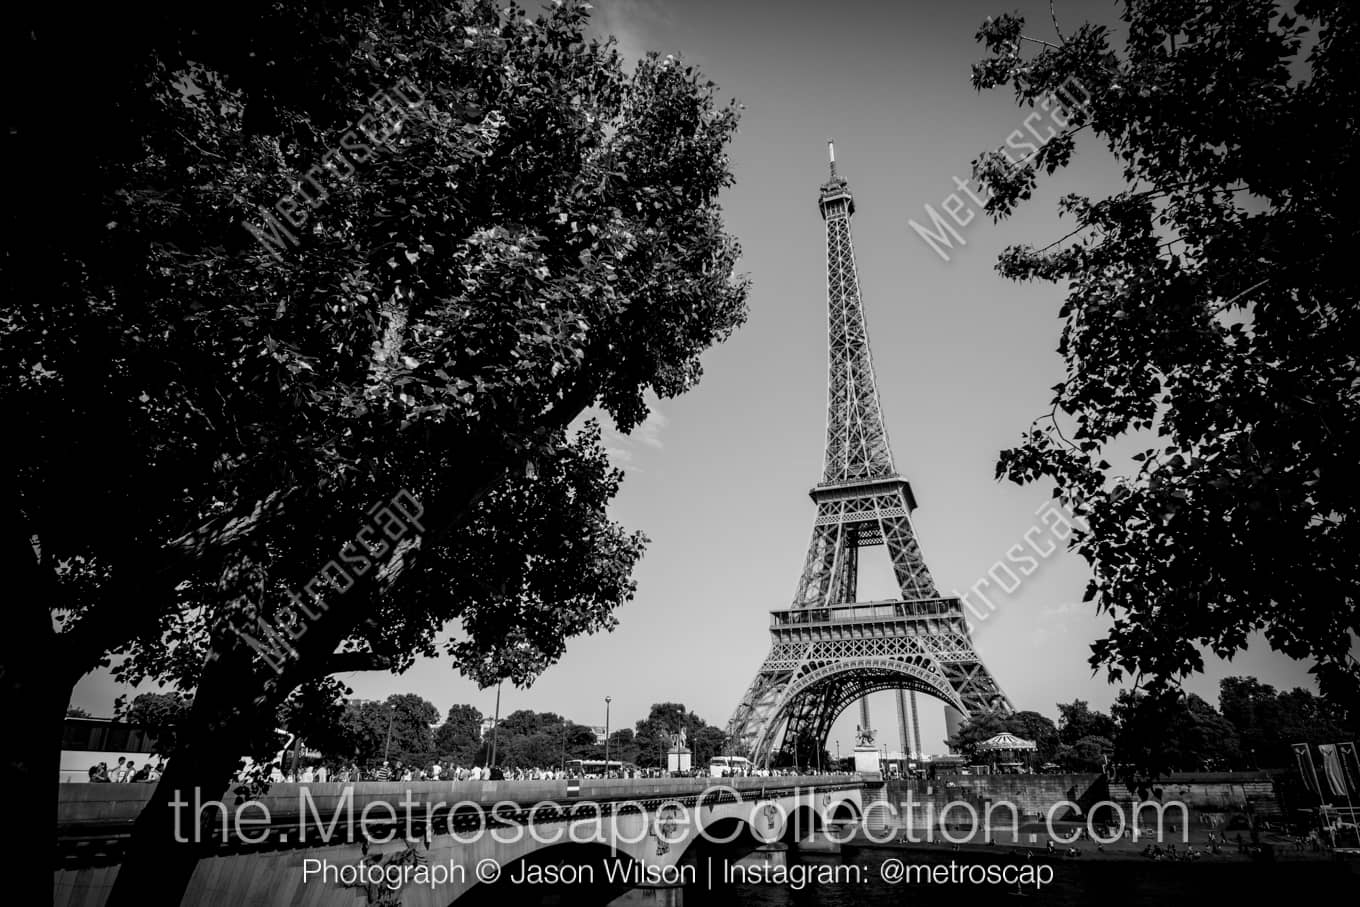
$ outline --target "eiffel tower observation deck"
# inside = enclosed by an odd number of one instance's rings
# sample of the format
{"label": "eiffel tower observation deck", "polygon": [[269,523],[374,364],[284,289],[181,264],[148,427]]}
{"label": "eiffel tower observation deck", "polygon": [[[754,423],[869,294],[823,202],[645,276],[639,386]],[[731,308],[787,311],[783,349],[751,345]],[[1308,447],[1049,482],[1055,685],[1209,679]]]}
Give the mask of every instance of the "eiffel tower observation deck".
{"label": "eiffel tower observation deck", "polygon": [[[823,476],[809,494],[817,508],[810,543],[791,607],[771,612],[771,648],[727,727],[734,745],[758,764],[767,764],[780,747],[822,748],[838,715],[859,701],[861,738],[872,739],[867,696],[883,690],[897,690],[903,750],[921,753],[915,696],[925,693],[969,718],[991,710],[1006,714],[1013,708],[973,648],[960,599],[940,594],[923,556],[911,518],[917,503],[910,484],[895,468],[875,379],[850,228],[856,205],[847,181],[837,173],[833,144],[830,148],[830,178],[821,186],[818,203],[826,228],[828,329],[828,412]],[[860,548],[886,545],[899,594],[894,600],[867,602],[857,600]],[[906,731],[908,714],[916,731],[912,747]]]}

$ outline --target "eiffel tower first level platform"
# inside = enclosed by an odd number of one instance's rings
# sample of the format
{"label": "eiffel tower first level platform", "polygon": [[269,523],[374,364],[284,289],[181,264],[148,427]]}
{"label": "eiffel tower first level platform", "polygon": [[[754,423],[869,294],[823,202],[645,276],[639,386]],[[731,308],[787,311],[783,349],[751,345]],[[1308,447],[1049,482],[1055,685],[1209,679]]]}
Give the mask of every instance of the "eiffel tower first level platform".
{"label": "eiffel tower first level platform", "polygon": [[[791,608],[771,612],[771,649],[728,724],[731,744],[758,764],[767,764],[780,747],[823,746],[838,715],[855,702],[861,703],[861,732],[871,738],[866,696],[884,690],[898,690],[903,751],[921,752],[918,729],[914,746],[908,747],[906,696],[911,696],[914,716],[916,693],[933,697],[969,718],[990,711],[1009,713],[1013,708],[974,650],[960,599],[939,595],[923,555],[910,517],[917,504],[909,482],[896,472],[879,404],[850,234],[854,203],[846,182],[837,176],[833,148],[830,180],[822,186],[819,203],[826,224],[829,348],[827,439],[823,480],[809,493],[817,508],[810,544]],[[884,601],[857,602],[860,548],[886,545],[900,597]]]}

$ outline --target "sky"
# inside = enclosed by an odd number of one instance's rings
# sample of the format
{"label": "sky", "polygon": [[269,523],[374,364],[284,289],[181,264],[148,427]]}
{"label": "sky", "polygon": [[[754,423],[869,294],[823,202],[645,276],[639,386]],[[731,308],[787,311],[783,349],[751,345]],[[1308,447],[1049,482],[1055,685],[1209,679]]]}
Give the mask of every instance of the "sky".
{"label": "sky", "polygon": [[[769,611],[790,606],[816,512],[806,492],[820,479],[826,414],[825,238],[816,192],[827,176],[826,141],[835,138],[838,168],[857,199],[852,229],[880,396],[898,470],[909,478],[919,504],[913,521],[939,588],[966,592],[1028,535],[1047,550],[1054,520],[1044,515],[1051,485],[1018,486],[994,480],[996,459],[1049,404],[1050,387],[1064,376],[1057,348],[1061,287],[1004,281],[993,269],[999,253],[1013,243],[1044,245],[1069,231],[1056,214],[1056,199],[1065,193],[1106,194],[1119,188],[1119,170],[1098,143],[1079,143],[1073,165],[1000,226],[977,213],[942,257],[909,223],[931,224],[925,206],[939,210],[979,153],[1001,145],[1026,119],[1008,92],[977,93],[969,84],[970,64],[983,55],[973,36],[986,16],[1018,9],[1034,37],[1053,39],[1048,0],[953,0],[947,3],[874,0],[598,0],[595,27],[615,35],[628,59],[651,49],[697,66],[745,111],[730,156],[736,184],[721,198],[727,226],[744,247],[740,268],[751,280],[749,322],[728,341],[704,355],[704,380],[684,397],[658,402],[648,420],[628,437],[609,431],[606,442],[627,476],[611,515],[652,540],[636,572],[637,597],[618,611],[620,626],[610,634],[572,640],[564,657],[527,690],[504,688],[500,714],[523,708],[556,712],[585,725],[605,724],[607,695],[611,728],[634,725],[656,701],[681,701],[711,724],[724,726],[769,648]],[[989,593],[996,610],[974,625],[975,648],[1016,707],[1057,717],[1056,703],[1080,698],[1107,709],[1117,693],[1086,661],[1105,621],[1081,599],[1089,574],[1083,561],[1060,547],[1007,594]],[[466,702],[492,714],[496,690],[479,690],[446,660],[422,660],[404,675],[354,674],[341,677],[362,699],[415,691],[440,707]],[[1244,673],[1280,687],[1313,686],[1304,666],[1275,653],[1260,639],[1229,665],[1212,658],[1187,688],[1216,703],[1219,679]],[[1064,33],[1085,20],[1118,27],[1111,1],[1057,0],[1053,8]],[[891,571],[882,546],[863,551],[861,599],[891,595]],[[78,685],[72,704],[108,716],[119,689],[101,672]],[[925,751],[944,752],[942,704],[918,694]],[[891,693],[872,696],[873,725],[893,750],[898,738]],[[852,706],[838,720],[827,749],[850,753],[858,712]]]}

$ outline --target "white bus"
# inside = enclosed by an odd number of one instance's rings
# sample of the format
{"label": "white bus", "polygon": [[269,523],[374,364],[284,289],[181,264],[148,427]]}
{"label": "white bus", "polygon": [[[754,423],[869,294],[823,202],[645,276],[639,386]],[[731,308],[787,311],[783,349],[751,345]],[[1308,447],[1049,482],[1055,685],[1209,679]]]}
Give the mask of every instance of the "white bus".
{"label": "white bus", "polygon": [[751,763],[747,758],[738,756],[714,756],[709,763],[710,777],[728,777],[743,776],[751,774]]}
{"label": "white bus", "polygon": [[60,780],[65,783],[91,781],[90,768],[103,761],[111,773],[117,772],[119,757],[133,761],[139,769],[148,762],[157,763],[154,739],[140,727],[110,719],[66,717],[64,721],[60,770]]}

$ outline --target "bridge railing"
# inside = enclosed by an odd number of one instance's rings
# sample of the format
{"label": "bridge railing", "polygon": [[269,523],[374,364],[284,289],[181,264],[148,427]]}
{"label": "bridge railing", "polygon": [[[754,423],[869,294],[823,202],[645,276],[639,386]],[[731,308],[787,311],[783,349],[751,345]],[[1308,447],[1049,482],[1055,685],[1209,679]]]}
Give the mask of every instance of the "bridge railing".
{"label": "bridge railing", "polygon": [[[728,778],[638,778],[565,780],[522,780],[443,782],[384,782],[374,781],[272,785],[266,793],[254,797],[243,788],[224,791],[219,796],[199,795],[198,805],[220,800],[231,812],[250,799],[259,803],[276,819],[292,821],[313,804],[320,815],[331,816],[348,797],[356,816],[370,804],[387,803],[401,811],[408,800],[412,810],[424,813],[431,804],[478,806],[486,810],[506,800],[527,807],[543,801],[564,804],[695,796],[717,787],[736,789],[744,799],[801,789],[830,790],[864,786],[860,777],[851,775],[806,775]],[[138,784],[70,784],[61,786],[58,818],[59,828],[111,829],[131,824],[153,794],[155,783]],[[194,792],[186,790],[179,799],[191,810],[195,808]]]}

